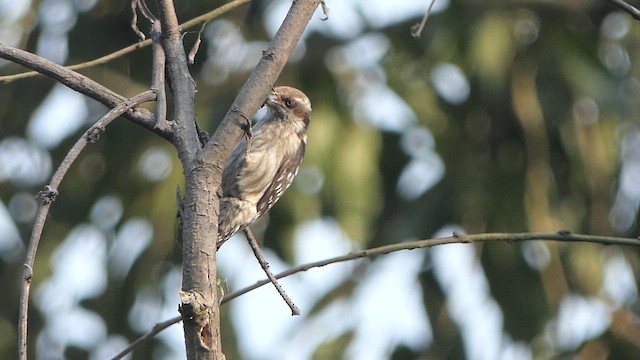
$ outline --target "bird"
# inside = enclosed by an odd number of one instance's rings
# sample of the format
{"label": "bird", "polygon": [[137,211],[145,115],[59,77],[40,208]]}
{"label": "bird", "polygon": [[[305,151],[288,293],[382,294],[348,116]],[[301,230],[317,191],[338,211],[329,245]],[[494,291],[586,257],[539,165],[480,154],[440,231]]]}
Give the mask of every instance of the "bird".
{"label": "bird", "polygon": [[217,248],[237,232],[243,230],[271,209],[289,187],[297,174],[305,154],[307,142],[307,131],[310,121],[311,103],[308,97],[300,90],[287,86],[280,86],[272,89],[265,102],[266,114],[254,124],[248,132],[239,142],[234,149],[224,168],[221,187],[222,195],[220,200]]}

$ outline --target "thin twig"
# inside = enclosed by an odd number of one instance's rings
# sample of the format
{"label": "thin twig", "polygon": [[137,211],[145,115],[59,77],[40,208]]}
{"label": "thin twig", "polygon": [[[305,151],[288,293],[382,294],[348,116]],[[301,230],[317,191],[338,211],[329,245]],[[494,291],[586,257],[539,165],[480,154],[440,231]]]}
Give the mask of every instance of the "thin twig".
{"label": "thin twig", "polygon": [[168,121],[166,120],[167,114],[167,103],[165,81],[165,52],[162,44],[161,31],[161,24],[157,20],[152,23],[151,36],[153,42],[152,51],[153,56],[152,73],[152,80],[151,89],[157,91],[155,118],[155,127],[159,129],[167,129],[169,125]]}
{"label": "thin twig", "polygon": [[51,205],[58,193],[58,187],[71,166],[88,143],[95,142],[107,125],[125,112],[141,104],[155,99],[155,92],[149,90],[123,102],[112,109],[86,131],[76,142],[67,154],[52,177],[50,182],[38,196],[42,201],[37,213],[25,260],[24,267],[22,288],[20,293],[19,314],[19,359],[27,360],[27,337],[29,296],[35,258],[46,218]]}
{"label": "thin twig", "polygon": [[188,63],[190,64],[194,64],[195,62],[195,57],[197,53],[199,50],[201,43],[202,34],[207,23],[205,23],[207,22],[203,23],[199,31],[198,31],[196,40],[190,51],[188,55]]}
{"label": "thin twig", "polygon": [[[124,96],[118,94],[106,87],[87,77],[41,57],[23,50],[11,47],[0,43],[0,57],[34,70],[45,75],[78,92],[88,96],[100,102],[110,108],[114,108],[127,100]],[[166,139],[170,139],[172,135],[171,132],[154,128],[155,120],[152,113],[148,110],[141,107],[137,107],[132,111],[128,111],[122,116],[152,131]]]}
{"label": "thin twig", "polygon": [[[152,40],[149,39],[136,43],[114,52],[96,59],[77,64],[65,67],[70,70],[79,70],[107,63],[139,49],[146,47],[152,44]],[[251,0],[234,0],[211,11],[188,21],[179,26],[181,31],[197,26],[217,18],[230,11],[250,1]],[[40,73],[36,71],[31,71],[12,75],[0,76],[0,83],[7,83],[26,78],[36,76]]]}
{"label": "thin twig", "polygon": [[141,31],[139,30],[138,23],[138,16],[137,12],[138,4],[138,0],[131,0],[130,7],[132,14],[131,28],[141,41],[145,40],[146,38],[145,34]]}
{"label": "thin twig", "polygon": [[636,20],[640,20],[640,10],[632,5],[628,3],[621,0],[606,0],[609,2],[620,9],[629,14]]}
{"label": "thin twig", "polygon": [[244,231],[246,237],[257,260],[270,281],[291,310],[293,316],[300,315],[300,311],[279,283],[276,278],[271,271],[269,266],[252,232],[249,228],[245,228]]}
{"label": "thin twig", "polygon": [[145,0],[132,0],[138,3],[137,4],[137,5],[143,15],[148,21],[152,23],[152,24],[158,20],[148,7]]}
{"label": "thin twig", "polygon": [[329,14],[330,10],[326,4],[324,0],[321,1],[321,6],[323,13],[323,14],[325,17],[320,19],[321,21],[325,21],[329,19]]}
{"label": "thin twig", "polygon": [[423,30],[426,25],[427,20],[431,12],[432,8],[435,3],[436,0],[431,0],[431,2],[420,23],[414,24],[411,28],[411,36],[415,38],[419,38],[421,35]]}
{"label": "thin twig", "polygon": [[162,322],[155,324],[153,328],[148,332],[143,335],[137,339],[128,346],[113,357],[112,356],[111,360],[118,360],[123,358],[147,340],[152,338],[159,333],[172,325],[179,323],[183,318],[179,315],[172,318]]}
{"label": "thin twig", "polygon": [[[640,246],[640,239],[628,238],[572,234],[568,231],[562,230],[555,233],[492,233],[468,235],[463,235],[456,233],[451,237],[434,239],[430,239],[387,245],[360,251],[352,252],[344,255],[293,267],[274,276],[277,280],[300,272],[336,263],[349,261],[365,257],[371,257],[403,250],[410,250],[457,243],[461,244],[487,242],[515,242],[547,240],[565,242],[587,242],[605,245]],[[178,322],[180,317],[176,317],[155,325],[150,331],[132,343],[138,346],[142,339],[146,340],[156,335],[167,327]],[[225,304],[236,298],[271,282],[268,278],[245,288],[227,295],[223,297],[221,304]],[[169,324],[161,329],[156,329],[161,324]],[[134,348],[131,344],[128,348]]]}
{"label": "thin twig", "polygon": [[[334,263],[343,262],[365,257],[371,257],[398,251],[433,247],[441,245],[457,243],[503,242],[519,242],[533,240],[546,240],[564,242],[588,242],[606,245],[640,246],[640,240],[631,238],[611,237],[575,234],[565,231],[560,231],[556,233],[493,233],[466,235],[455,234],[451,237],[434,239],[430,239],[386,245],[366,250],[351,252],[344,255],[293,267],[274,276],[278,279],[314,268],[321,267]],[[270,279],[265,279],[243,289],[228,294],[222,299],[221,305],[237,297],[269,283]]]}

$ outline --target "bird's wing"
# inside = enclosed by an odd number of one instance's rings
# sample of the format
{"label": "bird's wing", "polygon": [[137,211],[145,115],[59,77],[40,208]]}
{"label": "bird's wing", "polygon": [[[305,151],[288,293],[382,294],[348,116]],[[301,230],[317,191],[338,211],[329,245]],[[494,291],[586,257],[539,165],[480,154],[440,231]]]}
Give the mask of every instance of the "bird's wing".
{"label": "bird's wing", "polygon": [[224,169],[223,174],[222,187],[223,185],[223,196],[230,196],[237,197],[240,192],[238,179],[246,167],[246,162],[247,142],[245,138],[242,138],[232,153],[227,162]]}
{"label": "bird's wing", "polygon": [[300,165],[304,157],[305,153],[306,144],[302,141],[295,155],[282,161],[273,179],[257,203],[258,217],[262,216],[267,211],[275,204],[291,184],[297,173]]}

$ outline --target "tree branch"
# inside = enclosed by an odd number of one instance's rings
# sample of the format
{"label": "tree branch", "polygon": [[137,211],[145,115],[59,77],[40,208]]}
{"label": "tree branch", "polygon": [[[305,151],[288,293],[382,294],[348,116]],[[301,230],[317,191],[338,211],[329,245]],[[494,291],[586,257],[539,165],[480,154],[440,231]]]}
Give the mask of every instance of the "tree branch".
{"label": "tree branch", "polygon": [[152,80],[151,89],[157,91],[155,118],[155,127],[161,129],[168,129],[170,124],[167,120],[167,103],[165,81],[165,59],[164,48],[162,44],[161,33],[161,27],[160,23],[157,19],[153,21],[151,33],[151,38],[153,42],[152,51],[153,55],[152,76]]}
{"label": "tree branch", "polygon": [[202,158],[206,161],[219,165],[220,169],[239,140],[244,133],[243,124],[246,124],[246,119],[251,119],[263,103],[268,93],[275,83],[319,4],[321,0],[296,0],[292,5],[286,17],[262,57],[245,83],[216,131],[203,150]]}
{"label": "tree branch", "polygon": [[243,231],[246,237],[253,252],[261,267],[267,276],[269,280],[274,286],[279,294],[283,299],[292,312],[292,316],[300,315],[300,310],[291,299],[272,273],[263,253],[262,252],[252,232],[249,228],[245,228]]}
{"label": "tree branch", "polygon": [[320,0],[295,0],[287,16],[263,57],[250,76],[213,138],[201,150],[195,126],[194,95],[195,87],[188,71],[185,54],[173,6],[170,0],[158,0],[159,16],[162,26],[168,74],[175,105],[175,145],[184,168],[185,190],[182,224],[183,254],[183,281],[181,294],[181,309],[188,359],[202,359],[223,358],[220,341],[219,303],[216,285],[217,271],[215,259],[219,202],[217,191],[220,186],[223,166],[231,151],[245,130],[233,124],[243,124],[254,115],[278,77],[303,32]]}
{"label": "tree branch", "polygon": [[[78,70],[104,64],[152,44],[152,40],[148,39],[131,45],[99,58],[89,61],[64,67],[70,70]],[[209,12],[188,21],[179,26],[181,31],[200,25],[219,17],[224,14],[250,1],[251,0],[234,0],[215,9]],[[12,75],[0,76],[0,83],[7,83],[26,78],[32,77],[41,73],[35,71],[31,71]]]}
{"label": "tree branch", "polygon": [[629,14],[636,20],[640,20],[640,12],[637,8],[632,5],[621,0],[606,0],[609,2],[620,9]]}
{"label": "tree branch", "polygon": [[220,335],[220,320],[218,295],[215,287],[217,275],[216,250],[218,201],[216,193],[217,187],[212,184],[211,164],[203,163],[197,156],[201,146],[195,124],[195,84],[190,74],[174,7],[172,0],[157,0],[157,4],[162,31],[163,45],[166,58],[166,71],[174,101],[174,144],[183,167],[185,182],[185,197],[181,213],[182,229],[183,271],[182,290],[180,294],[180,311],[182,316],[187,359],[223,359]]}
{"label": "tree branch", "polygon": [[[360,258],[377,256],[403,250],[411,250],[432,247],[449,244],[459,244],[493,242],[518,242],[540,240],[546,240],[562,242],[587,242],[607,245],[640,246],[640,240],[632,238],[572,234],[564,229],[555,233],[493,233],[466,235],[454,234],[452,237],[421,240],[387,245],[365,250],[351,252],[344,255],[294,267],[275,275],[277,279],[283,278],[304,271],[336,263],[349,261]],[[227,294],[222,300],[222,304],[269,283],[270,279],[265,279],[238,291]]]}
{"label": "tree branch", "polygon": [[[352,252],[339,256],[315,262],[299,265],[275,275],[275,278],[280,279],[304,271],[336,263],[350,261],[360,258],[377,256],[403,250],[410,250],[434,247],[449,244],[463,244],[489,242],[505,242],[510,243],[528,241],[542,241],[546,240],[564,242],[587,242],[605,245],[640,246],[640,240],[636,238],[628,238],[572,234],[568,231],[562,230],[555,233],[492,233],[468,235],[462,235],[455,233],[452,237],[421,240],[387,245],[360,251]],[[144,341],[153,337],[166,328],[180,321],[181,317],[175,317],[157,324],[148,332],[135,341],[119,354],[123,356],[129,353]],[[221,305],[271,282],[271,279],[265,279],[245,288],[222,297]]]}
{"label": "tree branch", "polygon": [[52,177],[50,183],[38,194],[41,204],[37,212],[24,265],[22,288],[20,293],[19,314],[19,343],[19,359],[27,360],[27,344],[28,310],[30,287],[33,274],[33,268],[38,246],[49,209],[58,194],[58,187],[71,166],[88,143],[94,143],[105,130],[106,126],[127,111],[136,107],[145,102],[154,100],[156,96],[154,91],[149,90],[117,105],[86,131],[77,141],[67,154]]}
{"label": "tree branch", "polygon": [[[0,44],[0,57],[34,70],[42,74],[58,81],[62,84],[78,92],[88,96],[96,100],[110,108],[114,108],[125,101],[127,99],[89,78],[66,68],[51,61],[31,53],[2,44]],[[152,131],[166,139],[171,139],[171,133],[163,129],[155,128],[155,120],[153,114],[146,109],[137,107],[121,115],[125,118]]]}
{"label": "tree branch", "polygon": [[130,353],[136,348],[148,340],[151,339],[164,330],[169,327],[180,322],[183,318],[180,316],[176,316],[160,323],[155,324],[153,328],[142,336],[137,339],[113,357],[112,356],[111,360],[118,360],[123,358]]}

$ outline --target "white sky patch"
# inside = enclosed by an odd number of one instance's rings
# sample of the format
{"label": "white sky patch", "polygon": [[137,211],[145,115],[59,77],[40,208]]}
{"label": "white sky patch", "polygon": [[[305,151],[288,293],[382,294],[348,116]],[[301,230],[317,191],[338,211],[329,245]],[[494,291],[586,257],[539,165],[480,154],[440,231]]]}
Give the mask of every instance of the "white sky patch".
{"label": "white sky patch", "polygon": [[445,174],[445,167],[443,162],[437,154],[433,153],[425,158],[412,160],[403,170],[399,178],[397,185],[397,192],[406,200],[415,200],[439,182]]}
{"label": "white sky patch", "polygon": [[20,237],[18,229],[11,217],[7,209],[2,201],[0,201],[0,256],[2,260],[8,263],[12,263],[16,261],[18,257],[22,256],[21,252],[24,247]]}
{"label": "white sky patch", "polygon": [[[164,300],[162,310],[160,317],[160,321],[179,315],[177,311],[177,300],[178,293],[181,289],[182,281],[182,267],[174,265],[166,274],[162,283]],[[186,351],[184,341],[184,335],[182,326],[172,326],[159,334],[158,338],[162,340],[169,350],[164,352],[158,359],[186,359]],[[224,306],[222,311],[226,311]]]}
{"label": "white sky patch", "polygon": [[[31,5],[31,0],[0,0],[0,42],[12,46],[17,46],[23,34],[24,27],[26,26],[22,20],[29,12]],[[0,64],[1,65],[10,63],[3,60]]]}
{"label": "white sky patch", "polygon": [[28,125],[27,132],[29,139],[46,148],[51,148],[55,147],[62,141],[74,133],[84,124],[88,114],[88,110],[85,101],[84,96],[62,85],[57,84],[39,107],[35,110]]}
{"label": "white sky patch", "polygon": [[[292,317],[291,312],[271,283],[260,288],[233,300],[229,305],[225,306],[223,311],[229,311],[237,334],[238,343],[244,358],[249,359],[279,359],[275,357],[265,357],[265,354],[277,354],[276,349],[280,349],[290,336],[290,331],[304,319],[300,316]],[[221,285],[227,294],[252,284],[266,277],[243,236],[237,235],[226,242],[219,252],[218,261],[221,276],[225,276]],[[297,276],[280,279],[280,283],[303,313],[311,308],[312,304],[311,296],[304,291],[304,285]],[[286,269],[290,265],[283,263],[270,249],[264,249],[265,256],[273,273],[277,273]]]}
{"label": "white sky patch", "polygon": [[401,98],[392,90],[386,86],[381,85],[372,87],[357,100],[354,109],[354,117],[364,119],[373,126],[381,130],[399,132],[416,122],[416,115],[406,102]]}
{"label": "white sky patch", "polygon": [[406,129],[401,138],[401,145],[404,152],[409,155],[418,158],[426,158],[430,156],[430,154],[435,152],[435,140],[430,130],[425,127],[420,126],[417,126]]}
{"label": "white sky patch", "polygon": [[576,295],[566,297],[562,300],[555,325],[555,337],[558,347],[564,350],[573,350],[580,346],[584,341],[594,338],[602,334],[608,327],[611,321],[611,316],[609,307],[602,301],[594,298],[588,298]]}
{"label": "white sky patch", "polygon": [[[327,36],[339,39],[348,39],[359,35],[366,29],[365,23],[374,28],[380,28],[396,24],[415,17],[418,22],[429,7],[429,2],[422,0],[401,0],[397,1],[381,0],[350,0],[346,1],[327,1],[329,21],[322,21],[325,17],[320,6],[313,16],[305,35],[315,31]],[[268,33],[273,36],[277,30],[291,5],[289,0],[272,1],[266,12],[265,22]],[[448,7],[449,0],[437,0],[432,9],[432,14],[440,12]],[[407,27],[407,35],[411,29]]]}
{"label": "white sky patch", "polygon": [[[110,359],[117,354],[123,349],[127,347],[131,343],[128,339],[121,335],[111,335],[105,339],[99,344],[91,351],[90,360],[97,360]],[[129,360],[131,356],[129,356],[124,358]]]}
{"label": "white sky patch", "polygon": [[436,92],[446,101],[452,104],[457,105],[466,101],[470,93],[470,85],[465,74],[463,73],[462,69],[455,65],[446,63],[435,65],[431,73],[431,79]]}
{"label": "white sky patch", "polygon": [[140,218],[134,218],[126,221],[119,230],[109,251],[109,266],[111,274],[118,278],[124,278],[129,272],[135,262],[152,241],[153,233],[153,228],[147,219]]}
{"label": "white sky patch", "polygon": [[31,0],[0,0],[0,19],[4,21],[13,22],[20,19],[27,14],[30,9],[31,5]]}
{"label": "white sky patch", "polygon": [[351,41],[345,45],[335,47],[328,52],[325,59],[328,67],[338,79],[345,79],[340,86],[345,89],[348,96],[348,102],[356,120],[370,125],[384,131],[400,132],[416,122],[417,116],[408,104],[386,84],[386,73],[379,63],[389,51],[391,45],[387,37],[379,33],[369,33]]}
{"label": "white sky patch", "polygon": [[625,257],[621,254],[616,254],[609,258],[604,265],[604,272],[603,291],[607,298],[611,299],[616,306],[621,307],[630,305],[638,298],[638,289],[636,283],[633,269]]}
{"label": "white sky patch", "polygon": [[[353,0],[351,1],[358,4],[358,8],[362,15],[370,25],[376,28],[380,28],[406,21],[413,18],[418,22],[428,9],[431,0],[397,0],[393,1],[385,0]],[[431,10],[431,15],[445,10],[449,4],[449,0],[436,0]],[[335,2],[330,2],[331,6]]]}
{"label": "white sky patch", "polygon": [[18,223],[27,224],[31,223],[34,219],[37,213],[39,207],[39,203],[33,193],[24,191],[13,193],[9,203],[9,211],[14,221]]}
{"label": "white sky patch", "polygon": [[[345,254],[353,250],[353,244],[342,230],[337,222],[331,218],[323,218],[308,221],[298,226],[295,233],[294,239],[295,265],[309,263]],[[301,278],[305,286],[305,291],[314,297],[319,297],[331,290],[349,276],[353,267],[353,263],[340,263],[325,267],[318,271],[310,271],[295,275]]]}
{"label": "white sky patch", "polygon": [[327,57],[327,64],[333,71],[344,72],[354,69],[361,69],[374,67],[378,67],[378,64],[389,50],[391,45],[390,41],[383,33],[368,33],[330,51]]}
{"label": "white sky patch", "polygon": [[122,201],[117,195],[104,195],[95,202],[90,211],[90,218],[93,224],[103,230],[112,230],[120,220],[124,211]]}
{"label": "white sky patch", "polygon": [[[292,317],[290,310],[270,283],[250,293],[237,299],[230,306],[231,316],[234,322],[234,327],[238,334],[237,339],[241,347],[244,357],[248,359],[279,359],[278,350],[290,338],[292,330],[304,320],[300,316]],[[302,312],[310,311],[313,302],[304,291],[304,285],[295,277],[278,280]],[[265,251],[265,256],[274,273],[284,270],[286,266],[269,251]],[[256,264],[254,275],[246,278],[243,287],[265,278],[262,269]],[[248,261],[257,262],[252,253],[247,253]],[[273,354],[275,357],[265,357],[265,354]]]}
{"label": "white sky patch", "polygon": [[[309,312],[316,300],[352,275],[352,264],[336,264],[295,275],[280,282],[303,313],[302,317],[292,318],[289,310],[274,290],[272,285],[268,285],[234,300],[229,306],[244,358],[249,359],[297,359],[308,358],[315,348],[324,341],[334,339],[347,331],[353,331],[356,337],[348,352],[352,358],[385,359],[396,346],[403,344],[415,349],[422,349],[427,346],[431,338],[431,329],[425,312],[420,284],[416,280],[422,266],[424,253],[417,251],[395,255],[391,254],[377,260],[361,281],[352,299],[345,299],[332,304],[310,316]],[[352,250],[352,246],[334,219],[323,218],[309,221],[299,226],[295,234],[294,252],[297,263],[305,263],[344,254]],[[232,292],[265,277],[255,260],[244,239],[237,238],[225,243],[218,258],[220,267],[229,276],[227,284]],[[289,266],[282,263],[270,251],[266,251],[267,260],[275,273]],[[389,312],[389,308],[401,310]]]}
{"label": "white sky patch", "polygon": [[[137,291],[134,302],[129,311],[128,316],[128,322],[132,329],[137,332],[142,333],[149,331],[155,324],[161,321],[161,313],[162,299],[155,288],[146,287]],[[178,293],[176,291],[174,298],[177,304],[178,297]]]}
{"label": "white sky patch", "polygon": [[45,330],[40,334],[38,344],[46,349],[52,346],[59,346],[63,349],[69,345],[76,346],[85,349],[92,349],[106,338],[106,325],[103,320],[98,314],[82,308],[79,304],[83,299],[93,298],[102,295],[106,287],[107,276],[106,265],[106,243],[102,233],[95,228],[87,225],[79,225],[71,232],[60,246],[54,251],[51,261],[52,275],[37,289],[34,300],[46,319]]}
{"label": "white sky patch", "polygon": [[39,335],[39,337],[47,337],[54,344],[42,344],[39,340],[39,354],[49,354],[51,349],[61,345],[63,349],[68,346],[75,346],[85,350],[91,350],[106,339],[107,331],[107,326],[103,319],[96,313],[78,306],[65,311],[48,313],[45,329]]}
{"label": "white sky patch", "polygon": [[267,48],[268,43],[261,41],[247,41],[244,36],[233,22],[224,19],[220,19],[213,22],[205,28],[204,35],[204,39],[208,44],[206,57],[204,57],[205,61],[202,71],[204,79],[211,84],[220,84],[225,81],[230,74],[234,72],[251,70],[259,62],[263,51]]}
{"label": "white sky patch", "polygon": [[81,300],[98,296],[102,294],[106,287],[107,274],[106,267],[106,243],[103,235],[97,228],[87,225],[80,225],[75,227],[59,247],[54,251],[51,260],[52,275],[38,288],[36,301],[41,309],[48,313],[71,308]]}
{"label": "white sky patch", "polygon": [[[364,30],[364,25],[361,17],[358,13],[352,1],[332,1],[328,3],[330,9],[328,21],[322,21],[325,17],[322,12],[321,7],[318,7],[309,24],[303,36],[303,38],[309,35],[311,32],[316,31],[327,36],[340,39],[347,39],[355,37]],[[273,0],[265,12],[265,26],[268,34],[273,37],[284,19],[291,5],[290,0]]]}
{"label": "white sky patch", "polygon": [[0,182],[9,180],[19,185],[34,186],[42,184],[47,180],[52,168],[51,159],[49,153],[32,143],[22,138],[13,137],[9,137],[0,141]]}
{"label": "white sky patch", "polygon": [[[444,246],[439,246],[432,249],[435,277],[440,284],[447,297],[447,308],[450,315],[458,325],[462,334],[467,358],[473,360],[491,360],[500,358],[501,354],[507,355],[516,346],[518,354],[525,354],[518,359],[529,359],[533,356],[529,347],[521,343],[514,344],[503,332],[503,315],[499,305],[491,296],[488,281],[477,257],[473,246],[468,244],[451,244]],[[450,236],[455,231],[465,233],[461,228],[454,226],[449,226],[440,230],[434,237]]]}
{"label": "white sky patch", "polygon": [[[347,315],[353,317],[351,322],[354,326],[354,338],[347,349],[345,358],[358,359],[388,359],[397,346],[404,345],[416,350],[420,350],[426,348],[432,340],[432,330],[427,316],[422,298],[422,289],[418,281],[418,275],[421,270],[424,257],[424,251],[411,251],[388,254],[375,260],[365,276],[358,286],[351,300],[351,312]],[[335,321],[346,321],[342,318]]]}
{"label": "white sky patch", "polygon": [[170,153],[163,147],[155,146],[146,150],[141,157],[138,163],[138,167],[140,172],[148,181],[157,182],[164,180],[168,176],[169,176],[173,168],[173,161]]}

